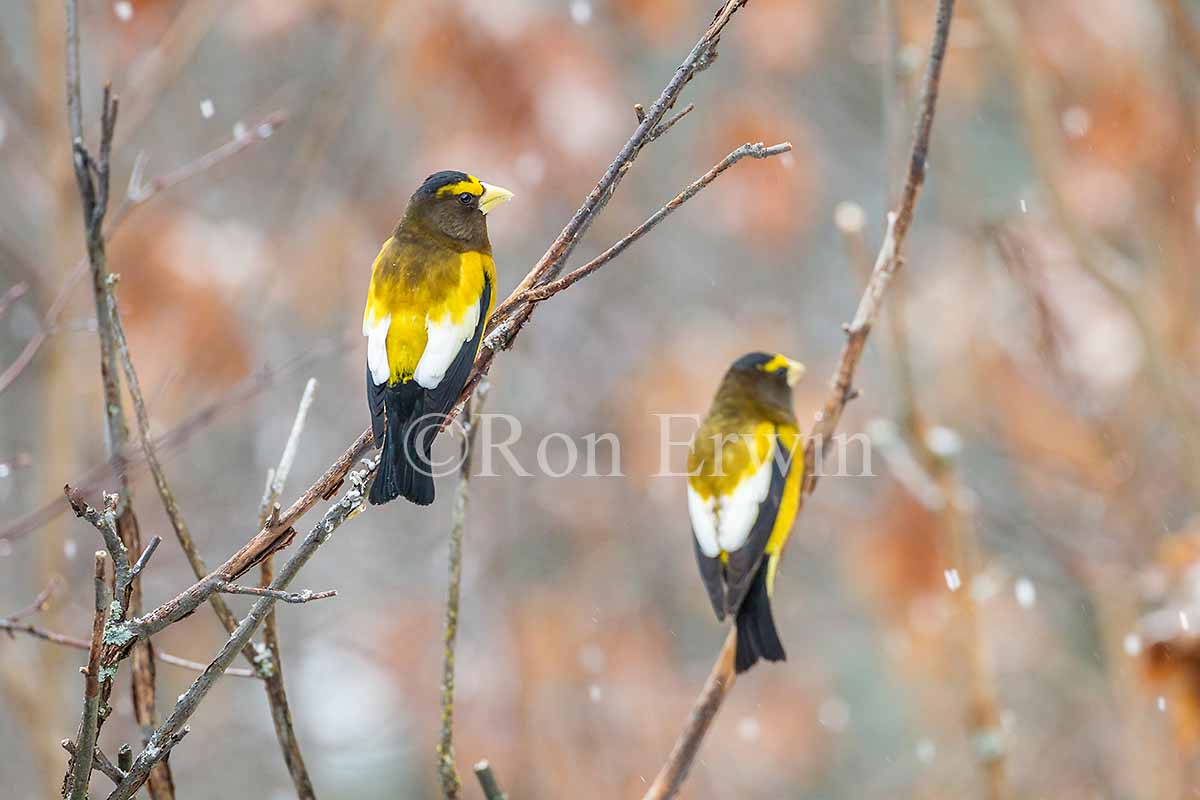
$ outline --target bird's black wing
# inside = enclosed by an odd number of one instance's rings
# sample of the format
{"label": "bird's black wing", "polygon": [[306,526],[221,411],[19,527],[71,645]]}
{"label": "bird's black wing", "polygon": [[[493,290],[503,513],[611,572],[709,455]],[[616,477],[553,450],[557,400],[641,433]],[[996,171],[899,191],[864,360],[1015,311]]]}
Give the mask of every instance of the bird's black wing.
{"label": "bird's black wing", "polygon": [[719,622],[725,618],[725,590],[721,574],[721,564],[719,558],[706,556],[701,549],[699,541],[693,532],[692,538],[696,557],[701,577],[714,610]]}
{"label": "bird's black wing", "polygon": [[726,585],[725,608],[731,614],[737,611],[750,588],[775,524],[781,504],[787,477],[784,458],[779,457],[779,440],[777,432],[768,456],[772,459],[770,485],[766,496],[759,506],[757,517],[743,546],[729,553],[726,565]]}
{"label": "bird's black wing", "polygon": [[375,447],[382,447],[386,425],[386,417],[384,400],[388,385],[387,381],[375,385],[369,364],[366,372],[367,396]]}

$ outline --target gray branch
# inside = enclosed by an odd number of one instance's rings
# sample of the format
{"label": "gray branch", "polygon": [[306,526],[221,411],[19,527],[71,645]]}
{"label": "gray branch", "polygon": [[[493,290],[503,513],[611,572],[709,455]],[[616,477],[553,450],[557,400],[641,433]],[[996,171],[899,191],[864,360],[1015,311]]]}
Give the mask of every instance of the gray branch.
{"label": "gray branch", "polygon": [[[125,779],[107,800],[127,800],[135,794],[146,779],[154,765],[168,753],[188,720],[239,652],[251,638],[277,600],[276,596],[266,596],[258,599],[208,667],[179,698],[172,712],[151,736],[144,749],[137,756]],[[331,506],[322,519],[311,531],[281,569],[269,588],[280,592],[285,591],[298,572],[343,523],[362,509],[364,472],[352,472],[348,477],[352,487],[341,500]]]}
{"label": "gray branch", "polygon": [[94,565],[94,619],[87,667],[84,672],[85,678],[83,711],[75,743],[75,755],[70,761],[64,783],[64,795],[71,800],[88,800],[88,792],[98,731],[101,696],[101,651],[109,604],[108,590],[105,579],[107,555],[102,551],[96,551]]}

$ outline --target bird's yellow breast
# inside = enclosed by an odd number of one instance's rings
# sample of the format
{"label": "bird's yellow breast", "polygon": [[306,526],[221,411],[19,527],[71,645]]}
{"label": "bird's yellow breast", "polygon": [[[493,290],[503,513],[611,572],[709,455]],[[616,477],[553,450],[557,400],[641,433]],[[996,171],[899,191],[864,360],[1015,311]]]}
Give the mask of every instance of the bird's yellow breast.
{"label": "bird's yellow breast", "polygon": [[[391,317],[386,339],[386,351],[391,383],[410,381],[428,342],[428,323],[458,324],[478,305],[486,280],[495,286],[495,264],[490,254],[478,251],[458,252],[436,248],[414,248],[393,238],[386,241],[374,263],[364,316],[364,329],[385,317]],[[484,318],[484,323],[494,307],[494,290]]]}
{"label": "bird's yellow breast", "polygon": [[704,426],[698,432],[688,459],[688,481],[693,490],[704,499],[728,495],[745,479],[751,476],[771,455],[775,425],[766,421],[732,430],[727,430],[717,426]]}

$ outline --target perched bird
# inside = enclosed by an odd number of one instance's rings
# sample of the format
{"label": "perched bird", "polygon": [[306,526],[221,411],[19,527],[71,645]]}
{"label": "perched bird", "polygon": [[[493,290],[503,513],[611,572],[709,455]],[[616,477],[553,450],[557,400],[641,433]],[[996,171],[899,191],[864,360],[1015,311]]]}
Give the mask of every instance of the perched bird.
{"label": "perched bird", "polygon": [[784,356],[757,352],[738,358],[726,373],[693,442],[688,461],[687,500],[699,570],[718,620],[735,614],[737,633],[735,669],[743,673],[761,658],[774,662],[786,657],[774,623],[770,603],[778,561],[796,516],[804,469],[804,445],[792,407],[792,386],[803,376],[804,366]]}
{"label": "perched bird", "polygon": [[496,206],[512,198],[512,192],[461,172],[443,170],[428,177],[412,196],[402,218],[375,258],[363,320],[363,333],[367,338],[367,390],[374,440],[383,450],[369,497],[371,504],[383,504],[401,495],[417,504],[428,505],[435,497],[430,454],[434,437],[467,381],[495,300],[496,273],[485,217]]}

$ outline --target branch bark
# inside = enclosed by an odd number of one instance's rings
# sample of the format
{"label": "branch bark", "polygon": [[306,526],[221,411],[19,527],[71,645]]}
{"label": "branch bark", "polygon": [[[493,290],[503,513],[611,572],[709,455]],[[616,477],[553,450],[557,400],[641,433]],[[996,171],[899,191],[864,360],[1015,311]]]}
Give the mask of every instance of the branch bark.
{"label": "branch bark", "polygon": [[104,551],[96,551],[94,563],[94,618],[87,666],[84,670],[85,679],[83,712],[75,742],[75,754],[70,760],[62,794],[70,800],[87,800],[99,724],[99,712],[102,701],[101,692],[101,651],[109,604],[108,592],[105,578],[107,557]]}
{"label": "branch bark", "polygon": [[[125,779],[109,796],[108,800],[128,800],[136,793],[156,763],[166,755],[186,730],[185,724],[261,623],[276,601],[275,595],[258,599],[208,667],[179,698],[171,714],[150,737],[145,747],[135,759]],[[269,588],[276,591],[285,591],[298,572],[343,523],[363,509],[363,484],[365,472],[350,473],[351,488],[340,501],[332,505],[281,569]]]}
{"label": "branch bark", "polygon": [[[872,325],[879,314],[880,304],[892,277],[902,266],[901,254],[925,177],[925,165],[955,0],[939,0],[933,38],[922,86],[922,92],[906,177],[898,211],[889,213],[887,231],[867,286],[861,298],[853,320],[846,328],[847,340],[835,371],[827,400],[815,420],[805,450],[805,479],[800,505],[815,488],[815,450],[834,433],[846,405],[853,397],[853,378]],[[676,796],[685,779],[711,723],[734,681],[733,656],[736,632],[731,630],[674,748],[642,800],[662,800]]]}
{"label": "branch bark", "polygon": [[[109,275],[105,246],[104,223],[108,208],[112,143],[119,105],[108,84],[104,85],[101,109],[100,141],[97,155],[93,157],[83,141],[77,0],[66,0],[66,71],[67,103],[74,171],[82,209],[88,262],[90,267],[100,346],[100,369],[103,392],[106,449],[110,459],[122,457],[128,438],[128,427],[121,401],[114,328],[108,300]],[[156,678],[152,648],[150,642],[134,642],[131,652],[131,686],[135,719],[143,729],[155,725]],[[131,486],[123,466],[118,460],[120,504],[117,510],[116,529],[125,548],[134,553],[141,552],[140,531],[133,508]],[[131,575],[127,585],[116,592],[114,613],[118,618],[141,613],[140,580]],[[174,800],[174,787],[169,768],[165,762],[155,768],[149,787],[152,800]],[[93,746],[80,743],[79,758],[90,761]]]}
{"label": "branch bark", "polygon": [[[196,578],[203,578],[209,571],[195,544],[156,452],[151,434],[149,416],[140,384],[132,359],[112,284],[116,282],[113,275],[106,283],[104,291],[112,340],[122,365],[135,414],[142,450],[170,524]],[[218,619],[229,635],[237,627],[237,619],[219,593],[213,593],[208,599]],[[253,644],[248,643],[242,654],[253,669],[259,669],[260,657]],[[140,606],[132,613],[140,613]]]}
{"label": "branch bark", "polygon": [[490,763],[486,760],[482,760],[474,765],[473,770],[476,775],[486,800],[507,800],[507,796],[501,789],[491,767]]}
{"label": "branch bark", "polygon": [[462,417],[464,435],[458,483],[452,515],[449,546],[449,574],[444,634],[443,677],[441,691],[441,728],[438,749],[438,770],[444,797],[448,800],[458,800],[462,792],[462,784],[455,763],[453,740],[455,675],[455,657],[462,571],[462,548],[468,503],[472,448],[476,437],[476,430],[473,423],[486,400],[487,384],[478,387]]}
{"label": "branch bark", "polygon": [[[275,611],[273,606],[264,621],[263,636],[271,662],[265,680],[265,686],[276,736],[299,800],[315,800],[316,796],[296,735],[289,701],[286,693]],[[317,386],[317,380],[309,378],[294,418],[293,424],[277,467],[268,473],[267,487],[259,511],[259,528],[278,515],[278,500],[282,494],[298,449],[298,445]],[[263,587],[269,586],[273,579],[273,559],[268,556],[260,565],[260,580]]]}

